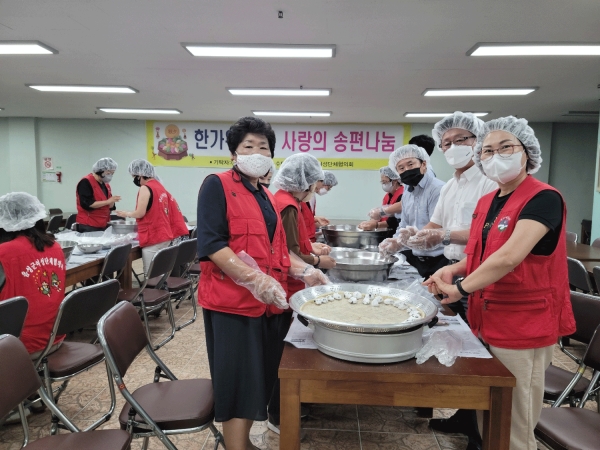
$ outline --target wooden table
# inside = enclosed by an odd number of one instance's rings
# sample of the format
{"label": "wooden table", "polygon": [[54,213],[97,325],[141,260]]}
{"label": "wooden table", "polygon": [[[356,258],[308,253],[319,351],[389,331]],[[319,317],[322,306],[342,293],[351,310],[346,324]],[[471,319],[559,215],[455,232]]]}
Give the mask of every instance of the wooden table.
{"label": "wooden table", "polygon": [[[66,275],[66,286],[71,286],[95,276],[99,275],[104,263],[104,258],[99,258],[67,270]],[[127,263],[119,280],[122,288],[127,289],[132,287],[132,265],[133,261],[141,258],[141,249],[138,245],[132,248]]]}
{"label": "wooden table", "polygon": [[600,248],[593,247],[589,245],[571,242],[567,242],[567,256],[582,261],[596,261],[600,266]]}
{"label": "wooden table", "polygon": [[300,450],[300,403],[350,404],[475,409],[484,411],[483,448],[489,450],[509,450],[512,395],[512,388],[517,384],[514,376],[496,359],[458,358],[452,367],[443,366],[434,358],[419,366],[415,359],[393,364],[366,364],[347,362],[330,357],[316,350],[297,349],[286,343],[279,369],[279,376],[281,383],[281,421],[280,450]]}
{"label": "wooden table", "polygon": [[600,266],[600,261],[581,261],[583,265],[591,276],[593,276],[593,268],[596,266]]}

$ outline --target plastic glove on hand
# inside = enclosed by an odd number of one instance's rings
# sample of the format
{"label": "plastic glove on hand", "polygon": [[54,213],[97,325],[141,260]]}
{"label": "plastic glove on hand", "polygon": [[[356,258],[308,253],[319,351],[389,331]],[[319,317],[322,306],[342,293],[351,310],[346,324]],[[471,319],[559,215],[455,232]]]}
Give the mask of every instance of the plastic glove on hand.
{"label": "plastic glove on hand", "polygon": [[399,233],[397,239],[400,245],[405,247],[408,241],[408,240],[418,232],[417,228],[412,226],[408,226],[408,227],[399,229]]}
{"label": "plastic glove on hand", "polygon": [[378,221],[381,219],[382,213],[382,207],[376,207],[378,208],[374,208],[369,211],[368,216],[371,219]]}
{"label": "plastic glove on hand", "polygon": [[254,271],[246,276],[245,276],[243,280],[234,281],[238,284],[247,288],[254,296],[258,300],[268,305],[273,305],[281,309],[288,309],[288,304],[286,300],[286,292],[278,281],[262,272]]}
{"label": "plastic glove on hand", "polygon": [[365,221],[360,223],[357,227],[365,231],[371,231],[377,229],[378,224],[377,220],[368,220],[370,221]]}
{"label": "plastic glove on hand", "polygon": [[406,244],[406,246],[412,249],[417,250],[431,250],[436,248],[442,245],[442,241],[446,230],[439,228],[441,229],[426,229],[418,231],[415,235],[409,238]]}
{"label": "plastic glove on hand", "polygon": [[386,257],[391,256],[398,252],[402,247],[397,238],[388,238],[379,244],[379,252],[382,257]]}
{"label": "plastic glove on hand", "polygon": [[308,265],[303,272],[302,280],[310,287],[331,284],[331,282],[325,274],[320,270]]}

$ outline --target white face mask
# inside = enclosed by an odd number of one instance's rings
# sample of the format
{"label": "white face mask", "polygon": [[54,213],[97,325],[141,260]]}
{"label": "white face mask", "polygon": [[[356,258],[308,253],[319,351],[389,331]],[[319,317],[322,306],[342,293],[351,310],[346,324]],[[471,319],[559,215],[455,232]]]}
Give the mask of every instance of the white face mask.
{"label": "white face mask", "polygon": [[387,183],[381,185],[381,186],[384,191],[385,192],[390,193],[392,190],[392,186],[393,186],[392,182]]}
{"label": "white face mask", "polygon": [[444,152],[444,155],[448,164],[452,166],[455,169],[460,169],[464,167],[472,160],[473,154],[473,150],[471,146],[461,145],[457,146],[457,145],[452,144],[450,148]]}
{"label": "white face mask", "polygon": [[110,183],[113,177],[113,174],[108,174],[101,177],[101,178],[104,183]]}
{"label": "white face mask", "polygon": [[316,193],[321,196],[328,194],[328,190],[327,189],[323,187],[324,188],[318,189],[320,190]]}
{"label": "white face mask", "polygon": [[250,177],[256,178],[265,176],[272,167],[272,162],[271,158],[260,154],[246,155],[241,155],[237,154],[237,160],[236,164],[241,172]]}
{"label": "white face mask", "polygon": [[496,154],[489,159],[483,160],[481,161],[483,169],[487,177],[498,183],[505,184],[510,182],[518,176],[526,163],[522,165],[521,162],[522,152],[512,154],[509,158],[501,158]]}

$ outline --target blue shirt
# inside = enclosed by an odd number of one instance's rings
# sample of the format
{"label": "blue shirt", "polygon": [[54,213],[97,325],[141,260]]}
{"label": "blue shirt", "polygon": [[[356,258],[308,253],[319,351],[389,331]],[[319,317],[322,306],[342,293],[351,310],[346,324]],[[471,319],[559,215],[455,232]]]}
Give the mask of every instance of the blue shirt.
{"label": "blue shirt", "polygon": [[[401,228],[405,228],[409,226],[413,226],[420,230],[429,223],[438,201],[441,190],[445,183],[434,176],[432,172],[428,169],[421,180],[411,193],[408,189],[410,186],[406,185],[402,199],[402,211],[400,215],[401,223]],[[440,256],[443,252],[443,247],[427,251],[411,250],[415,256]],[[395,237],[400,233],[397,230]]]}

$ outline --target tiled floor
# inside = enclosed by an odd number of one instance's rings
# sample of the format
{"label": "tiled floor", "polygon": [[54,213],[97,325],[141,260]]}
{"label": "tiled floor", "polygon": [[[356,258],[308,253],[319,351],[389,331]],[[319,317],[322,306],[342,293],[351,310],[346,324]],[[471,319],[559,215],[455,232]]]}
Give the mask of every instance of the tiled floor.
{"label": "tiled floor", "polygon": [[[314,405],[311,409],[311,415],[303,421],[302,450],[436,450],[465,449],[467,442],[465,436],[434,433],[428,426],[428,420],[419,418],[412,408],[400,408],[345,405]],[[110,402],[104,365],[100,365],[72,380],[59,402],[59,407],[81,427],[87,427],[107,409]],[[179,378],[210,377],[206,356],[203,323],[200,315],[196,322],[176,334],[176,338],[161,349],[157,353]],[[133,364],[125,379],[130,390],[152,381],[154,365],[146,354],[142,354]],[[214,441],[208,430],[201,433],[171,437],[178,449],[213,449]],[[251,441],[261,449],[279,449],[279,436],[268,430],[265,422],[256,422],[251,431]],[[0,450],[20,449],[23,434],[20,425],[6,425],[0,428]],[[46,412],[29,416],[29,421],[32,440],[49,434],[50,413]],[[151,320],[151,330],[155,339],[167,332],[168,322],[164,313],[159,319]],[[575,370],[575,364],[556,348],[553,363],[570,370]],[[187,321],[192,315],[191,306],[188,302],[175,311],[177,322]],[[111,420],[100,428],[118,428],[118,415],[124,402],[117,392],[117,409]],[[442,417],[451,414],[452,410],[434,410],[434,417]],[[151,439],[150,449],[164,449],[157,439]],[[87,340],[87,335],[79,334],[71,338],[77,340]],[[132,444],[133,449],[141,448],[141,439]],[[596,409],[596,402],[590,402],[589,409]],[[579,353],[582,347],[577,345],[576,349]]]}

